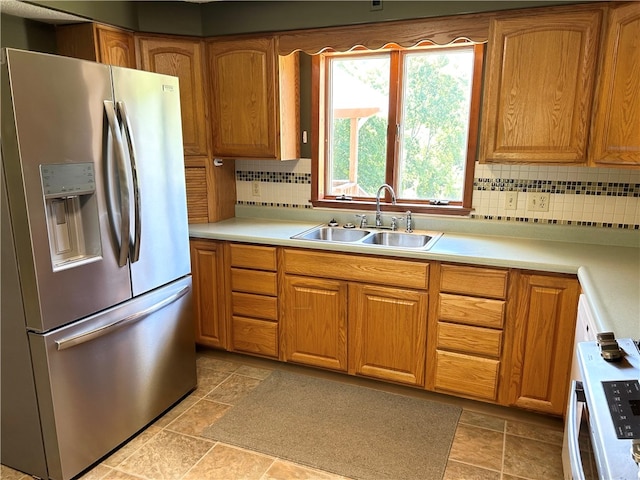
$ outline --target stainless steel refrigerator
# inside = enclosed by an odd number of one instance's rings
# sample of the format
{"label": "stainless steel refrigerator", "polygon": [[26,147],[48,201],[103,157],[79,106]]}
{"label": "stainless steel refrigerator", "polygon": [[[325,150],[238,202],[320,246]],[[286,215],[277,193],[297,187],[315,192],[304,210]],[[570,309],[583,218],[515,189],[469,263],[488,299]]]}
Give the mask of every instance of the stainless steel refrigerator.
{"label": "stainless steel refrigerator", "polygon": [[5,49],[2,61],[2,139],[1,428],[0,458],[4,464],[42,478],[71,479],[139,431],[195,387],[196,377],[189,250],[178,80],[173,77],[40,53]]}

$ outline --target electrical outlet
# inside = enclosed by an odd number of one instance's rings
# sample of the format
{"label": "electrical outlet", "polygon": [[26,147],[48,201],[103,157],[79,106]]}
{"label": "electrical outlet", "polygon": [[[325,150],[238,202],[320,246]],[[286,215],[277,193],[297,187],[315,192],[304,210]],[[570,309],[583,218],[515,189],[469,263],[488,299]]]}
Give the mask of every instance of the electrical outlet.
{"label": "electrical outlet", "polygon": [[260,182],[256,181],[253,181],[252,184],[252,196],[258,197],[261,195],[260,188]]}
{"label": "electrical outlet", "polygon": [[506,192],[505,201],[505,209],[508,210],[516,210],[517,208],[517,200],[518,192],[516,191],[508,191]]}
{"label": "electrical outlet", "polygon": [[550,194],[548,193],[531,192],[527,194],[527,211],[534,211],[545,212],[549,211]]}

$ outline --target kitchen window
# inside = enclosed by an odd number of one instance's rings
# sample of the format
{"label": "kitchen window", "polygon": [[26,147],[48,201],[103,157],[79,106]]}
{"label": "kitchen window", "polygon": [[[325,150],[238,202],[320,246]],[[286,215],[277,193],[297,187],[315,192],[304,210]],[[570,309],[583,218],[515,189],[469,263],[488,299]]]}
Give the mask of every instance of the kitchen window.
{"label": "kitchen window", "polygon": [[391,47],[373,51],[360,49],[344,53],[331,52],[315,55],[313,62],[313,119],[318,141],[314,149],[312,203],[316,206],[369,209],[374,207],[377,189],[384,183],[391,185],[396,193],[398,206],[386,210],[411,210],[431,213],[466,214],[470,212],[479,110],[479,97],[484,45],[466,42],[445,46],[428,45],[411,48]]}

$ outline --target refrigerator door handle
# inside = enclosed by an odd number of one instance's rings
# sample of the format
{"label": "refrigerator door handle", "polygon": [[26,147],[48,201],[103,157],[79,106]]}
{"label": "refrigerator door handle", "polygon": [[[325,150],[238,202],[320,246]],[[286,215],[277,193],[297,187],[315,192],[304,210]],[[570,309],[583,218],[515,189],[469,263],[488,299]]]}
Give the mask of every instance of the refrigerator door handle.
{"label": "refrigerator door handle", "polygon": [[114,103],[108,100],[104,100],[104,106],[110,130],[114,139],[115,147],[114,149],[116,158],[117,173],[120,186],[119,190],[120,202],[120,228],[119,236],[120,244],[119,249],[118,264],[122,267],[126,265],[127,259],[129,252],[130,236],[129,190],[127,180],[127,174],[123,141],[115,111]]}
{"label": "refrigerator door handle", "polygon": [[64,350],[82,344],[111,333],[115,330],[141,320],[146,317],[176,301],[182,297],[191,289],[188,285],[173,294],[143,310],[130,315],[92,330],[55,341],[57,350]]}
{"label": "refrigerator door handle", "polygon": [[133,264],[139,260],[140,250],[141,228],[140,200],[138,174],[137,169],[136,156],[131,124],[127,111],[125,103],[121,101],[116,102],[117,111],[123,124],[129,151],[130,166],[132,174],[134,201],[134,238],[131,246],[132,248],[130,260]]}

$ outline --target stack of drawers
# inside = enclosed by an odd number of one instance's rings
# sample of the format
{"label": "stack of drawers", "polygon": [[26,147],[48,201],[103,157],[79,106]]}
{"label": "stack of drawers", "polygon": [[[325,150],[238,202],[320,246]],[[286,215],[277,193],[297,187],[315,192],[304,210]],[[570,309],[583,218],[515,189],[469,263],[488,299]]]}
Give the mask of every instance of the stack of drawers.
{"label": "stack of drawers", "polygon": [[485,400],[495,401],[497,397],[503,342],[503,332],[505,317],[508,271],[495,269],[449,265],[442,265],[440,275],[440,291],[438,301],[438,314],[435,365],[435,389],[439,391],[450,392]]}
{"label": "stack of drawers", "polygon": [[229,244],[231,299],[231,350],[278,358],[278,321],[277,252],[275,247],[237,244]]}

